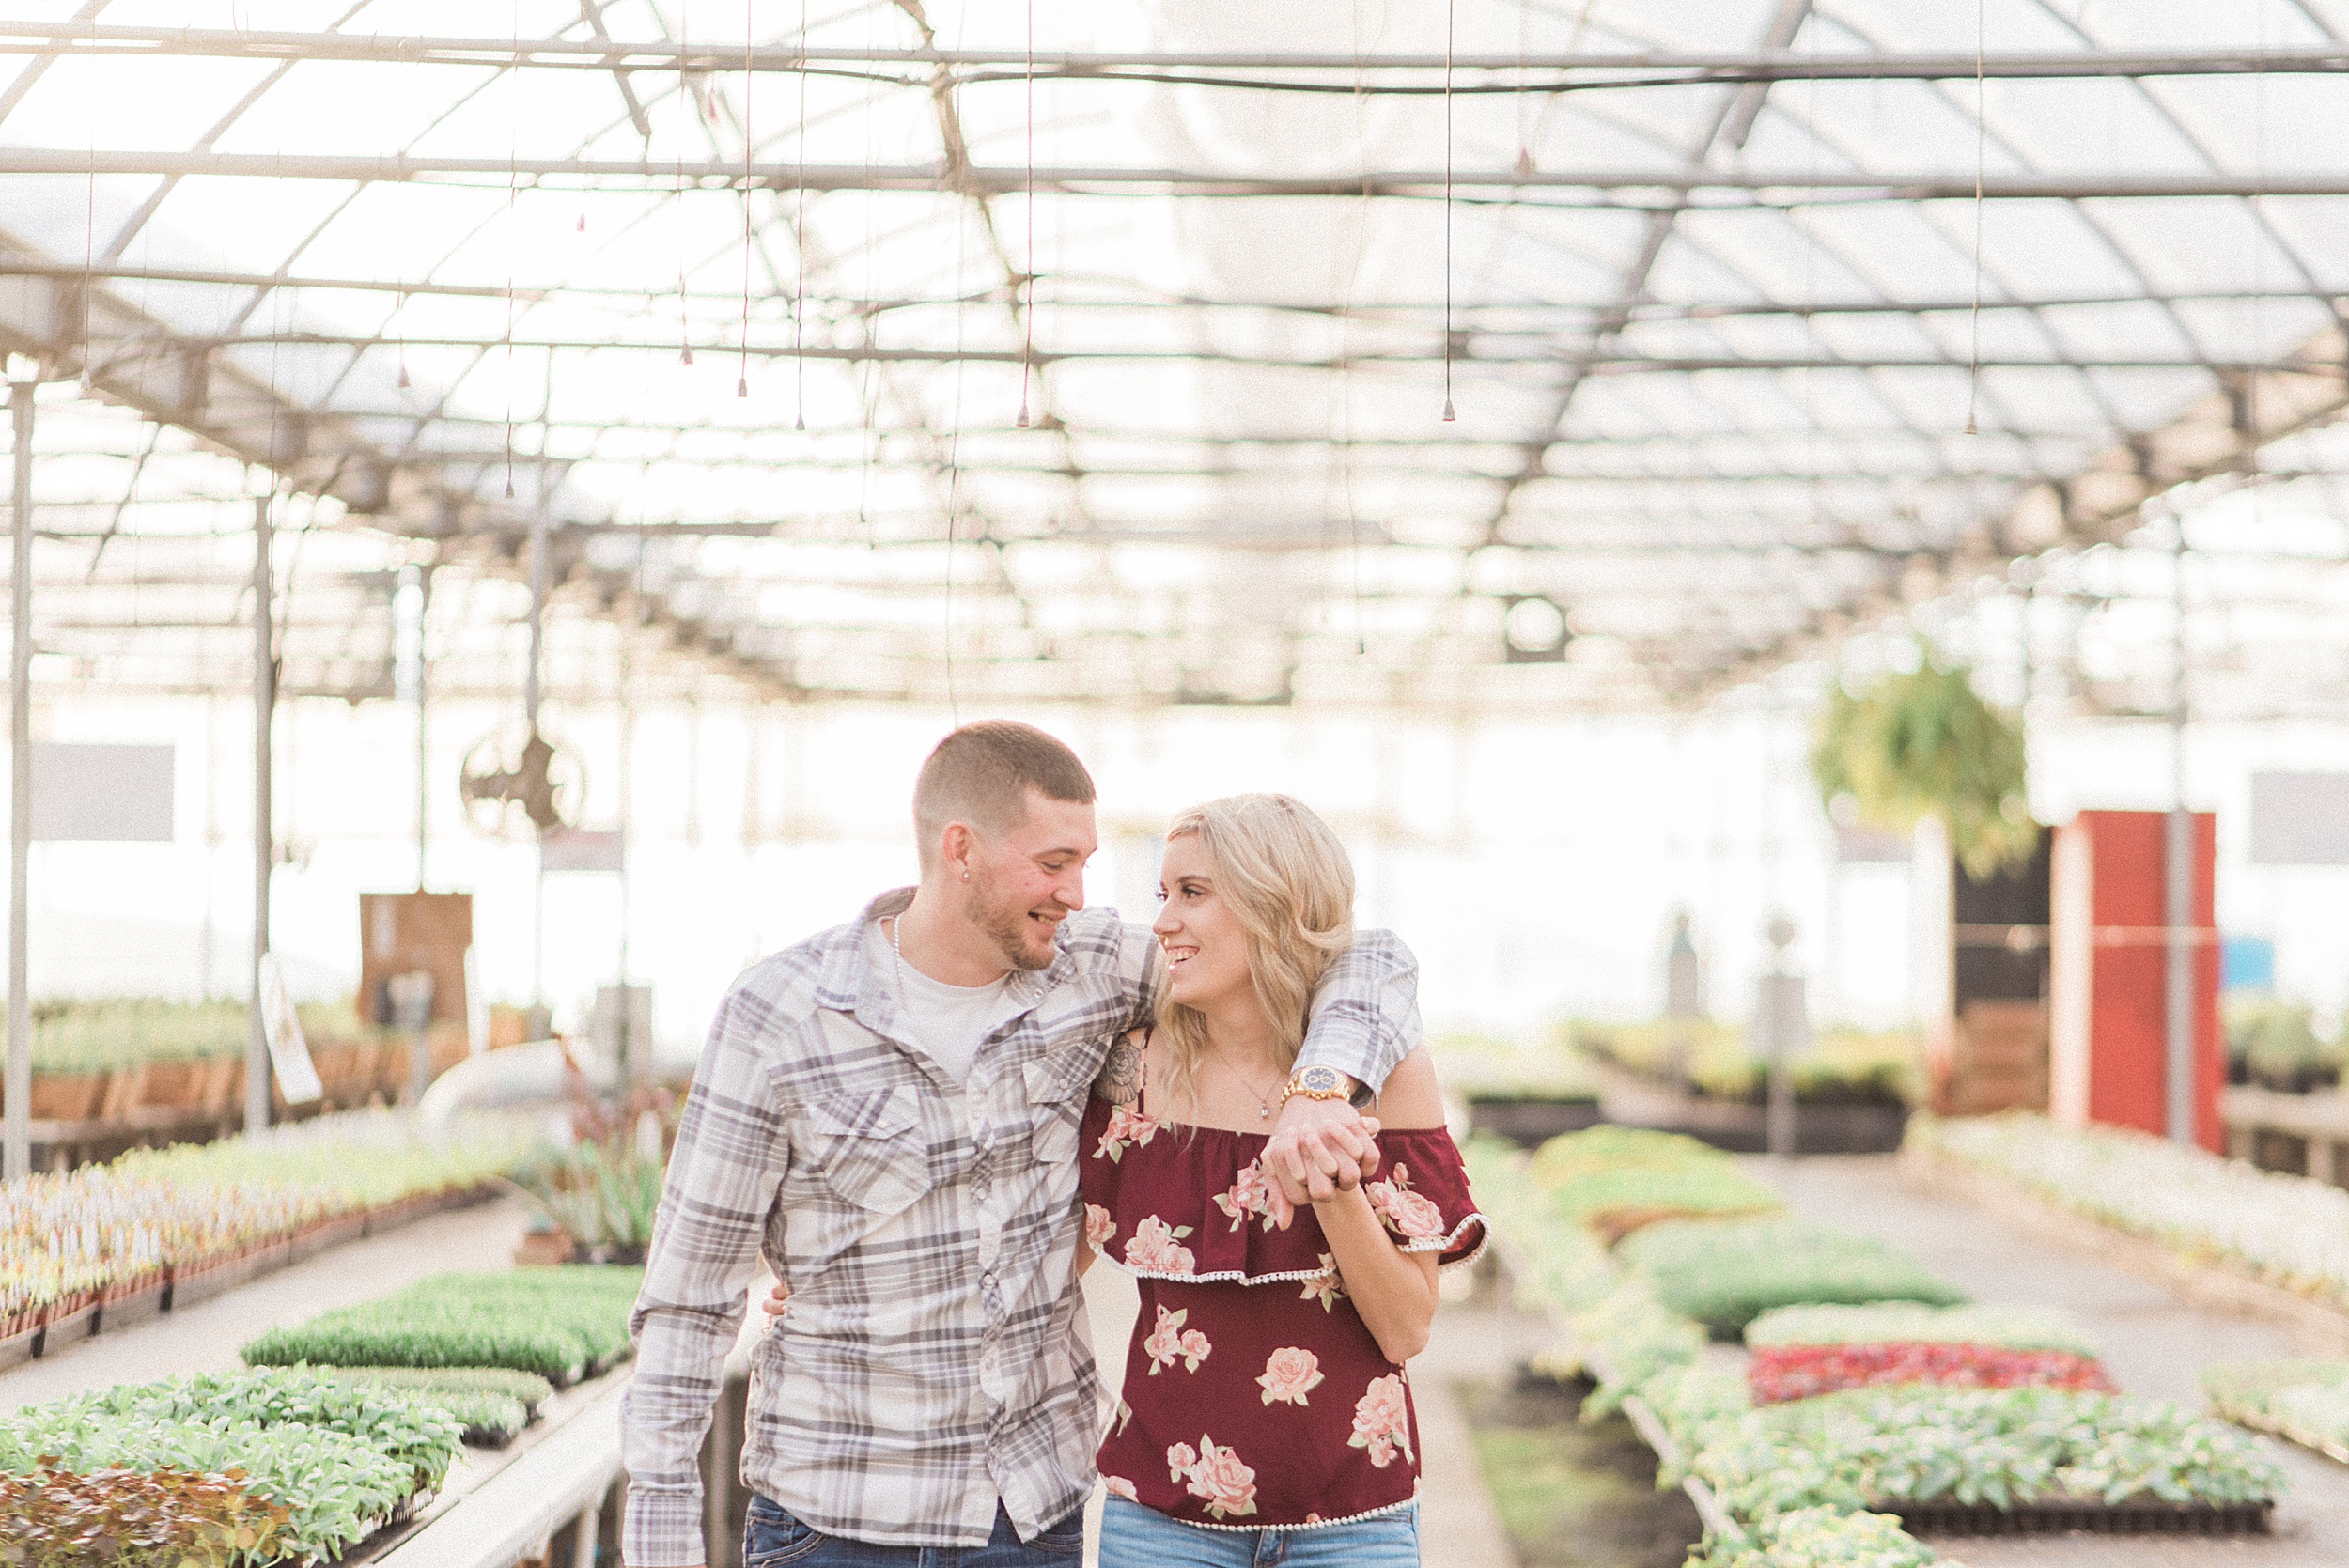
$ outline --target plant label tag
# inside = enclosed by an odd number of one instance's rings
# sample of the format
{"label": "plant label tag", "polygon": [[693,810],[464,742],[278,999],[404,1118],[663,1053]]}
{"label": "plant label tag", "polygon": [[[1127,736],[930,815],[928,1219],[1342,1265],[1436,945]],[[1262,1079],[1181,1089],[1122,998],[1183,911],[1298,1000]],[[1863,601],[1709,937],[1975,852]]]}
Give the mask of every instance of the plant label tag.
{"label": "plant label tag", "polygon": [[276,955],[272,953],[262,956],[259,967],[261,1011],[264,1033],[278,1085],[288,1104],[307,1104],[320,1099],[323,1088],[310,1054]]}

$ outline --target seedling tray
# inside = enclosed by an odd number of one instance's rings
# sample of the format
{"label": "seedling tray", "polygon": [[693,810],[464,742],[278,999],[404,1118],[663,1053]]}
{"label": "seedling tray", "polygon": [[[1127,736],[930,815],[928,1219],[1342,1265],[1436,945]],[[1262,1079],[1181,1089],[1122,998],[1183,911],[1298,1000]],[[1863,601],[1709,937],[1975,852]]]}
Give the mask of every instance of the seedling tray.
{"label": "seedling tray", "polygon": [[322,1223],[293,1238],[290,1244],[292,1262],[299,1262],[342,1243],[359,1238],[366,1234],[366,1224],[365,1214],[352,1214]]}
{"label": "seedling tray", "polygon": [[2006,1510],[1988,1504],[1944,1502],[1875,1504],[1873,1510],[1896,1515],[1905,1529],[1915,1534],[1963,1536],[2060,1533],[2075,1531],[2119,1534],[2239,1535],[2269,1533],[2272,1524],[2273,1502],[2223,1505],[2133,1501],[2109,1505],[2088,1502],[2051,1501],[2024,1503]]}
{"label": "seedling tray", "polygon": [[160,1280],[106,1299],[101,1304],[100,1328],[101,1332],[118,1329],[153,1317],[161,1311],[165,1286]]}
{"label": "seedling tray", "polygon": [[0,1370],[5,1370],[28,1360],[36,1354],[42,1330],[37,1325],[0,1339]]}
{"label": "seedling tray", "polygon": [[175,1311],[215,1296],[248,1281],[260,1270],[259,1253],[246,1254],[184,1273],[174,1272],[168,1307]]}
{"label": "seedling tray", "polygon": [[42,1327],[39,1355],[52,1355],[88,1339],[97,1331],[98,1303],[91,1302],[71,1312],[53,1317]]}

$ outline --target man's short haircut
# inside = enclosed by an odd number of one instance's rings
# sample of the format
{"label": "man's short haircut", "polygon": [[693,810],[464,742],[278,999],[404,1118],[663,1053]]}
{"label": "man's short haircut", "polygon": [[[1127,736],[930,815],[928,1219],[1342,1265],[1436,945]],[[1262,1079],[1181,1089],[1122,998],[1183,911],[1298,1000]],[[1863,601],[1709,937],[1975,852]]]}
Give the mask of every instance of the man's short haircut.
{"label": "man's short haircut", "polygon": [[1074,752],[1060,740],[1034,726],[1013,721],[983,721],[956,729],[932,751],[920,771],[913,798],[918,844],[925,872],[929,869],[945,825],[960,819],[992,834],[1016,827],[1025,815],[1027,790],[1034,789],[1049,800],[1090,805],[1097,800],[1094,781]]}

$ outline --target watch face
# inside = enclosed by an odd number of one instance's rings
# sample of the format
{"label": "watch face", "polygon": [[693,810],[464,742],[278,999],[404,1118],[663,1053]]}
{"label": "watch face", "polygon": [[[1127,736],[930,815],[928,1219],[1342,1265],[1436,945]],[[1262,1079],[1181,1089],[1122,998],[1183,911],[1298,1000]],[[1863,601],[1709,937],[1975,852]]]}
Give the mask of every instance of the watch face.
{"label": "watch face", "polygon": [[1309,1091],[1332,1092],[1340,1089],[1340,1077],[1335,1070],[1325,1066],[1311,1066],[1299,1072],[1295,1081],[1299,1088]]}

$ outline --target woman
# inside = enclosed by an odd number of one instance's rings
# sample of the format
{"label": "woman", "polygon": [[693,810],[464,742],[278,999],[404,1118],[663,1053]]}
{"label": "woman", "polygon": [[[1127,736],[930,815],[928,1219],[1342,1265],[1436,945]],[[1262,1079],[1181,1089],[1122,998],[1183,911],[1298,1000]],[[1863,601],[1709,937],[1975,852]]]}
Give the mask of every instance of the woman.
{"label": "woman", "polygon": [[1325,967],[1352,941],[1353,875],[1344,848],[1320,818],[1290,797],[1257,794],[1222,799],[1184,813],[1168,831],[1155,928],[1166,962],[1156,1027],[1129,1037],[1100,1078],[1080,1150],[1088,1250],[1135,1275],[1142,1297],[1120,1401],[1098,1457],[1108,1497],[1099,1542],[1102,1568],[1241,1568],[1265,1560],[1266,1534],[1286,1537],[1271,1556],[1292,1568],[1416,1566],[1419,1441],[1404,1364],[1425,1344],[1437,1303],[1437,1265],[1470,1261],[1485,1241],[1423,1046],[1392,1074],[1377,1107],[1380,1177],[1299,1213],[1285,1230],[1269,1219],[1259,1159],[1304,1032],[1308,1000]]}

